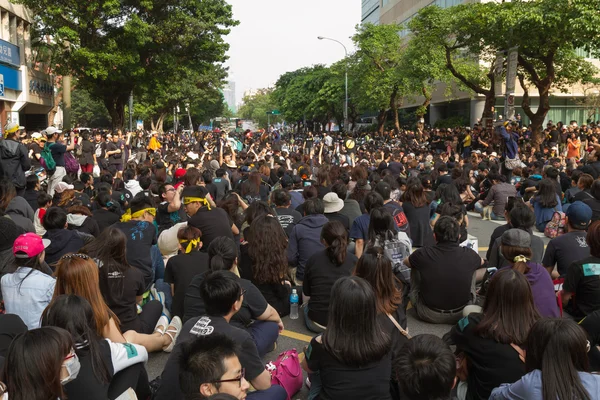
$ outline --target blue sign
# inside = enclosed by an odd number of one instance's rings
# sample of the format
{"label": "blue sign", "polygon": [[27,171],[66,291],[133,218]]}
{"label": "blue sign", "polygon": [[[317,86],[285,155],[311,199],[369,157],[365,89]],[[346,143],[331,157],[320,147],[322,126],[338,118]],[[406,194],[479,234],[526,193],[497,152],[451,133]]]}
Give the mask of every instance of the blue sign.
{"label": "blue sign", "polygon": [[5,96],[4,83],[4,79],[3,75],[0,75],[0,97],[4,97]]}
{"label": "blue sign", "polygon": [[16,66],[20,66],[20,51],[19,47],[6,41],[0,39],[0,62],[3,63],[10,64]]}
{"label": "blue sign", "polygon": [[22,89],[20,75],[20,71],[12,67],[0,64],[0,73],[4,78],[4,85],[5,89],[11,89],[19,91],[23,90]]}

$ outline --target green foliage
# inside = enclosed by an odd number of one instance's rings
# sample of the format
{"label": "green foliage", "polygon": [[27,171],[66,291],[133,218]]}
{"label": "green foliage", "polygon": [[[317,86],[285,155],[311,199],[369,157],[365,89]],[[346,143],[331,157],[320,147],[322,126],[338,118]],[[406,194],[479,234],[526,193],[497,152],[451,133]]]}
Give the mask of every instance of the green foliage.
{"label": "green foliage", "polygon": [[[243,119],[255,121],[260,127],[266,127],[269,119],[267,113],[277,108],[274,100],[273,89],[260,89],[256,94],[249,96],[244,96],[242,105],[238,110],[238,117]],[[272,123],[281,121],[281,116],[271,115],[270,119]]]}
{"label": "green foliage", "polygon": [[218,89],[226,75],[223,65],[228,47],[223,38],[237,22],[232,17],[231,6],[222,0],[18,0],[33,11],[36,34],[41,38],[50,37],[53,42],[44,44],[52,53],[56,73],[63,75],[71,74],[77,78],[81,88],[88,90],[93,96],[102,99],[110,114],[114,127],[121,127],[124,122],[124,109],[130,92],[135,91],[139,97],[148,100],[146,112],[164,114],[176,101],[191,100],[195,97],[210,97],[215,101],[219,101]]}
{"label": "green foliage", "polygon": [[454,116],[443,119],[438,119],[435,124],[434,123],[435,128],[444,129],[450,128],[453,129],[456,127],[465,126],[469,126],[469,119],[464,116]]}
{"label": "green foliage", "polygon": [[72,90],[72,106],[71,110],[73,126],[79,126],[93,128],[108,128],[111,124],[110,116],[103,103],[97,99],[93,98],[87,90],[78,89]]}

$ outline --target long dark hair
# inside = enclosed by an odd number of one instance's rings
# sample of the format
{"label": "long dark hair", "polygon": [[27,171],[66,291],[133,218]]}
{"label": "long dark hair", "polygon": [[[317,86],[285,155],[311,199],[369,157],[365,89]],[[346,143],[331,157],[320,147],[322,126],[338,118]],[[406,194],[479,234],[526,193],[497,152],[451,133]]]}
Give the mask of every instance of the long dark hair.
{"label": "long dark hair", "polygon": [[556,207],[558,203],[557,198],[557,194],[555,186],[551,179],[545,178],[539,182],[538,191],[536,196],[536,200],[540,202],[541,206],[545,208],[551,208]]}
{"label": "long dark hair", "polygon": [[569,399],[588,400],[592,398],[582,384],[578,372],[589,372],[589,363],[586,346],[587,336],[583,329],[575,322],[569,319],[541,319],[532,326],[526,342],[526,369],[529,373],[534,370],[541,370],[542,376],[542,390],[544,399],[559,399],[564,400]]}
{"label": "long dark hair", "polygon": [[209,268],[211,271],[226,270],[230,270],[233,266],[237,257],[237,250],[235,242],[228,237],[222,236],[214,239],[210,244],[208,248],[209,264]]}
{"label": "long dark hair", "polygon": [[252,260],[254,279],[258,284],[272,284],[281,283],[287,272],[287,238],[277,219],[269,215],[258,217],[251,225],[250,230],[249,253]]}
{"label": "long dark hair", "polygon": [[383,241],[391,239],[397,235],[396,230],[396,225],[390,212],[386,207],[376,207],[370,211],[370,220],[368,230],[368,241],[369,245],[374,245],[376,242],[383,243]]}
{"label": "long dark hair", "polygon": [[45,327],[34,329],[17,336],[10,345],[2,373],[2,380],[6,385],[11,400],[43,400],[65,398],[60,376],[61,368],[65,357],[69,355],[73,346],[73,340],[66,330],[56,327]]}
{"label": "long dark hair", "polygon": [[332,286],[327,328],[322,337],[323,345],[327,352],[342,363],[351,367],[361,367],[380,360],[390,351],[390,338],[382,329],[377,318],[376,296],[368,282],[361,278],[354,276],[341,278]]}
{"label": "long dark hair", "polygon": [[483,308],[483,317],[474,331],[479,336],[492,339],[500,343],[506,344],[513,343],[517,345],[522,345],[526,342],[527,336],[533,324],[541,318],[534,304],[531,288],[527,278],[521,273],[512,269],[505,269],[496,273],[490,283]]}
{"label": "long dark hair", "polygon": [[109,369],[102,357],[100,345],[102,339],[96,331],[96,322],[92,308],[89,302],[82,297],[72,294],[55,297],[42,314],[41,323],[42,326],[54,326],[65,329],[70,334],[73,339],[76,353],[80,358],[84,355],[89,353],[91,358],[92,371],[98,381],[105,383],[110,383],[110,378]]}
{"label": "long dark hair", "polygon": [[402,201],[411,203],[415,208],[423,207],[427,205],[427,198],[424,192],[424,189],[420,181],[415,179],[410,182],[407,186],[406,190],[402,196]]}
{"label": "long dark hair", "polygon": [[402,294],[401,290],[402,284],[400,280],[393,274],[391,260],[386,256],[382,247],[377,246],[375,247],[368,247],[357,263],[354,275],[362,278],[370,283],[376,295],[378,312],[388,314],[395,312],[402,301]]}
{"label": "long dark hair", "polygon": [[333,264],[339,266],[343,264],[346,258],[348,243],[348,234],[342,223],[338,221],[330,221],[323,226],[321,233],[321,240],[325,242],[327,247],[326,251],[329,258]]}

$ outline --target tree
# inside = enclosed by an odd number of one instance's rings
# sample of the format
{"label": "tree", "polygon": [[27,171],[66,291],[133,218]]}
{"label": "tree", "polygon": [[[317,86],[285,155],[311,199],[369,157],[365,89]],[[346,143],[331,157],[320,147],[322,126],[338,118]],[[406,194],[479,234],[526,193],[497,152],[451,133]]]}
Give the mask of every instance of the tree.
{"label": "tree", "polygon": [[[242,105],[238,110],[238,116],[243,119],[252,120],[262,127],[266,127],[268,123],[268,116],[267,112],[270,112],[276,108],[273,98],[273,89],[269,88],[270,89],[260,89],[255,94],[244,96]],[[272,116],[271,122],[276,122],[279,117],[277,116]]]}
{"label": "tree", "polygon": [[381,25],[365,24],[357,27],[357,32],[352,38],[358,50],[354,56],[356,59],[354,72],[358,73],[352,77],[358,82],[359,105],[366,109],[374,107],[379,110],[378,121],[378,131],[382,133],[387,117],[387,110],[391,109],[394,116],[395,128],[399,131],[398,107],[399,105],[402,75],[399,70],[401,59],[402,40],[398,34],[402,28],[399,24]]}
{"label": "tree", "polygon": [[72,107],[71,112],[74,125],[93,128],[105,128],[109,126],[111,122],[110,117],[106,108],[102,102],[94,98],[86,90],[76,89],[72,93]]}
{"label": "tree", "polygon": [[78,78],[79,87],[102,99],[111,116],[113,127],[122,127],[124,123],[124,111],[130,92],[138,90],[146,84],[146,89],[153,94],[153,87],[146,83],[161,80],[166,84],[177,82],[182,70],[187,69],[205,75],[215,65],[221,66],[226,59],[227,43],[222,39],[237,22],[233,20],[231,8],[224,0],[46,0],[17,0],[32,10],[36,30],[40,36],[52,38],[52,42],[43,44],[51,49],[56,74],[73,75]]}

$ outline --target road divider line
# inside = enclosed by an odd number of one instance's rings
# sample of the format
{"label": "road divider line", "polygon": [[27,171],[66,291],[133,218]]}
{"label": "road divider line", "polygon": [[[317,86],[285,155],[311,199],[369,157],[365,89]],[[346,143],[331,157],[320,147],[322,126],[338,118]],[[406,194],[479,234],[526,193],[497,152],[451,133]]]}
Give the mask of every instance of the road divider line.
{"label": "road divider line", "polygon": [[311,341],[312,337],[312,336],[305,335],[303,334],[288,330],[285,330],[280,333],[280,335],[297,340],[309,343]]}

